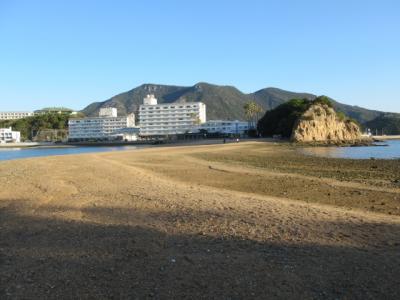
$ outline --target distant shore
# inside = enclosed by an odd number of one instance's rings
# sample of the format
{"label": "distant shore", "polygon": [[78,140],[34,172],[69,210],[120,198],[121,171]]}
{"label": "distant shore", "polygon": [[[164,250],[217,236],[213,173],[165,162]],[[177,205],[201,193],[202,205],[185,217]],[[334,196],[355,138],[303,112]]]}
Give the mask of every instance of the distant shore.
{"label": "distant shore", "polygon": [[381,136],[373,136],[373,139],[378,140],[400,140],[400,135],[385,135]]}

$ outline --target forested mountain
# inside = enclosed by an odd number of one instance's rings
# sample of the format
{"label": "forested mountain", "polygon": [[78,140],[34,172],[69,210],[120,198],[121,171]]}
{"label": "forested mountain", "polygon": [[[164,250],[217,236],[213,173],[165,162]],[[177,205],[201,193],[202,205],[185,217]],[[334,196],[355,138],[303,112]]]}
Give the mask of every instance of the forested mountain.
{"label": "forested mountain", "polygon": [[[152,84],[144,84],[129,91],[117,95],[105,101],[92,103],[82,111],[89,116],[95,116],[101,107],[112,106],[118,108],[119,115],[123,115],[132,112],[136,112],[144,97],[149,93],[154,94],[160,103],[184,102],[199,101],[204,102],[207,107],[207,119],[245,119],[245,113],[243,107],[245,103],[252,100],[258,103],[265,110],[275,108],[279,105],[293,98],[301,99],[306,98],[311,100],[315,99],[315,95],[307,93],[299,93],[287,91],[275,88],[266,88],[253,93],[247,94],[243,93],[233,86],[220,86],[207,83],[198,83],[191,87],[175,86]],[[384,113],[355,106],[343,104],[331,99],[336,110],[344,113],[362,124],[375,119]]]}

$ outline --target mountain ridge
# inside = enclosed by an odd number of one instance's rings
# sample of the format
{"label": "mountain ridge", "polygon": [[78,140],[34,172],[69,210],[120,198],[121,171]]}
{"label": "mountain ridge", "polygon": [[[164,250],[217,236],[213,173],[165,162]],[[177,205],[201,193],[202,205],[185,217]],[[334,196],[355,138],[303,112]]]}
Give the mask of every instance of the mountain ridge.
{"label": "mountain ridge", "polygon": [[[235,87],[228,85],[217,85],[205,82],[200,82],[190,86],[166,85],[150,83],[146,83],[125,92],[120,93],[104,101],[98,102],[93,102],[83,109],[82,112],[89,116],[95,116],[101,107],[113,106],[117,108],[120,115],[138,111],[139,106],[147,94],[154,94],[160,103],[189,102],[204,102],[207,107],[207,119],[228,119],[232,120],[237,119],[243,120],[245,117],[244,104],[249,101],[255,101],[265,110],[270,110],[287,101],[294,98],[306,98],[312,100],[318,97],[312,93],[302,92],[293,92],[274,87],[269,87],[261,89],[252,93],[244,93]],[[363,108],[342,103],[330,98],[334,105],[335,109],[344,113],[362,124],[373,120],[386,112]]]}

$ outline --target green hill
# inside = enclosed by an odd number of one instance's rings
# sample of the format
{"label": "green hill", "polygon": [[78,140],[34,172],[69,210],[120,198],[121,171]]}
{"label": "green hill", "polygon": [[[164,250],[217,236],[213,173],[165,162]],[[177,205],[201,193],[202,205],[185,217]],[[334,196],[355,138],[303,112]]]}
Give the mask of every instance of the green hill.
{"label": "green hill", "polygon": [[[266,88],[253,93],[247,94],[243,93],[233,86],[220,86],[207,83],[199,83],[190,87],[148,84],[144,84],[127,92],[119,94],[105,101],[93,103],[83,109],[83,113],[89,116],[97,115],[98,111],[102,107],[112,106],[118,108],[119,115],[124,115],[132,112],[136,112],[144,97],[148,94],[154,94],[160,103],[184,102],[199,101],[204,102],[207,107],[207,119],[236,119],[245,120],[245,114],[243,106],[246,102],[253,100],[258,103],[265,110],[270,110],[291,99],[301,99],[306,98],[311,100],[315,99],[315,95],[307,93],[297,93],[274,88]],[[381,112],[343,104],[331,99],[336,110],[344,113],[362,124],[369,121],[373,120],[382,114]]]}
{"label": "green hill", "polygon": [[207,107],[207,119],[244,119],[244,113],[243,105],[250,100],[249,96],[244,94],[234,87],[213,85],[205,83],[199,83],[191,87],[170,86],[151,84],[145,84],[126,92],[115,96],[103,102],[99,102],[93,103],[86,107],[83,111],[85,115],[92,116],[96,115],[101,107],[112,106],[118,108],[118,113],[122,115],[132,112],[137,112],[139,105],[143,103],[143,98],[148,94],[154,94],[159,103],[186,102],[204,102]]}
{"label": "green hill", "polygon": [[383,114],[373,120],[370,121],[365,123],[364,126],[365,128],[369,128],[373,134],[378,133],[378,134],[395,135],[399,135],[400,133],[400,115],[398,114]]}

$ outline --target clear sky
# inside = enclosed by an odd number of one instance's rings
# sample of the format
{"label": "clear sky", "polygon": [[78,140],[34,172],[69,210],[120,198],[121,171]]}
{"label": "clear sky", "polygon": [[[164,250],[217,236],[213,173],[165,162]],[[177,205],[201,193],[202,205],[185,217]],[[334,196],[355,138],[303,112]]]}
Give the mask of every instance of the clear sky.
{"label": "clear sky", "polygon": [[66,106],[79,110],[94,101],[102,101],[144,83],[191,85],[201,81],[235,86],[244,92],[251,92],[271,86],[294,91],[328,95],[344,103],[382,110],[400,112],[400,0],[336,0],[332,1],[238,0],[191,0],[125,1],[56,0],[40,1],[0,0],[0,110],[31,110],[49,106]]}

